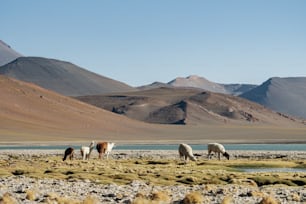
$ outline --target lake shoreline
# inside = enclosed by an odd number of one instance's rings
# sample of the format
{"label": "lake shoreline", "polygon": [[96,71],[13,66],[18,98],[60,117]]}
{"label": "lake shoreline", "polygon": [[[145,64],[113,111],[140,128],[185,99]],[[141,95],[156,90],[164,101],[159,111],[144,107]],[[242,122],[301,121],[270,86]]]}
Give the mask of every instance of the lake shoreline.
{"label": "lake shoreline", "polygon": [[[225,144],[306,144],[306,140],[302,140],[280,139],[275,139],[277,140],[271,139],[259,140],[255,139],[251,140],[206,140],[208,139],[202,140],[194,140],[190,139],[192,140],[157,140],[159,141],[153,140],[110,140],[111,142],[115,142],[116,144],[129,145],[133,144],[137,145],[168,145],[184,143],[191,144],[202,144],[204,145],[211,142],[217,142]],[[0,141],[0,146],[27,146],[32,145],[30,146],[37,145],[35,146],[57,145],[74,145],[72,146],[83,145],[88,143],[92,140],[81,140],[79,141]],[[102,139],[91,139],[94,141],[105,141]]]}

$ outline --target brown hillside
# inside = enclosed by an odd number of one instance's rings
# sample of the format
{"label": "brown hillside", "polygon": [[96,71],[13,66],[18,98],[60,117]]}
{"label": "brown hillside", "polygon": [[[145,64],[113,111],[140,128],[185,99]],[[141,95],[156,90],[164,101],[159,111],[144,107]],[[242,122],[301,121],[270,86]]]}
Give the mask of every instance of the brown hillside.
{"label": "brown hillside", "polygon": [[[207,122],[191,124],[188,120],[197,121],[188,116],[186,121],[188,125],[163,125],[151,124],[129,119],[124,116],[112,113],[68,97],[46,90],[35,85],[15,80],[0,76],[0,143],[31,143],[35,142],[41,144],[52,142],[69,144],[76,143],[88,144],[90,140],[109,140],[133,143],[137,142],[152,143],[177,143],[182,141],[190,143],[204,143],[213,141],[232,142],[305,142],[305,132],[306,128],[298,123],[288,120],[277,118],[277,120],[284,121],[279,125],[266,125],[258,123],[254,123],[244,122],[240,124],[229,123],[225,123],[219,120],[212,120],[207,116]],[[140,101],[130,99],[130,104],[137,104],[132,108],[130,107],[129,113],[138,111],[137,106],[142,107],[142,111],[160,106],[167,107],[167,104],[175,104],[176,101],[181,101],[184,94],[187,106],[187,110],[193,112],[193,117],[202,116],[202,112],[198,112],[196,103],[191,100],[198,100],[200,99],[190,97],[200,92],[183,89],[179,92],[168,89],[163,90],[152,90],[148,92],[138,92],[133,95],[134,99],[140,97],[144,98]],[[177,107],[185,107],[185,102],[181,104],[178,102]],[[128,96],[118,95],[114,97],[125,98]],[[144,105],[142,101],[146,101],[148,105]],[[155,96],[154,100],[148,96]]]}
{"label": "brown hillside", "polygon": [[106,138],[111,136],[120,137],[121,133],[129,134],[133,133],[142,124],[136,121],[133,121],[123,116],[120,116],[73,99],[39,87],[35,85],[8,78],[0,75],[0,95],[1,99],[0,104],[0,134],[2,140],[14,140],[13,136],[17,136],[15,140],[31,137],[32,140],[56,140],[65,137],[71,139],[86,138],[98,138],[96,137]]}
{"label": "brown hillside", "polygon": [[294,118],[290,118],[267,109],[262,106],[244,99],[234,96],[209,92],[198,89],[182,88],[165,88],[160,88],[135,92],[131,92],[119,95],[112,94],[112,95],[87,96],[77,97],[80,100],[116,113],[125,115],[131,118],[151,123],[172,124],[221,124],[225,123],[238,124],[252,124],[277,125],[301,125],[302,121]]}

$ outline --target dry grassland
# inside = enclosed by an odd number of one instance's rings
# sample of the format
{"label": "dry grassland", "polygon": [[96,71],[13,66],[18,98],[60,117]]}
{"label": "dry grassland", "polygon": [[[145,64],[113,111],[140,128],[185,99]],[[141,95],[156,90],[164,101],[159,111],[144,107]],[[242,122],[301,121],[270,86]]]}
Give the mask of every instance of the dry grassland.
{"label": "dry grassland", "polygon": [[272,184],[284,184],[290,186],[302,186],[306,185],[306,173],[248,173],[242,172],[238,169],[248,167],[252,168],[265,167],[272,168],[277,167],[306,168],[306,161],[300,160],[291,161],[279,159],[260,160],[262,161],[242,159],[225,161],[209,160],[200,160],[196,162],[188,162],[186,165],[183,161],[171,159],[131,158],[100,160],[93,158],[88,161],[76,160],[62,162],[62,156],[48,156],[40,157],[35,155],[30,158],[26,158],[18,155],[12,155],[5,159],[0,160],[0,177],[16,175],[22,175],[35,178],[47,178],[62,179],[71,181],[76,180],[89,180],[96,183],[106,184],[110,183],[127,184],[135,180],[141,180],[151,184],[162,185],[167,185],[184,184],[188,185],[209,184],[242,184],[260,186]]}

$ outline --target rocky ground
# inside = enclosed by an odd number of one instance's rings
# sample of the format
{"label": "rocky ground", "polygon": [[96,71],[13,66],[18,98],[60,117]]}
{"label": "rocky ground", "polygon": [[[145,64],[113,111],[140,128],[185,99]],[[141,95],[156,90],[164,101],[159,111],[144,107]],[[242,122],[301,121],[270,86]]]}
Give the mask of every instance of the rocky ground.
{"label": "rocky ground", "polygon": [[[2,199],[1,203],[104,203],[108,204],[123,203],[133,203],[137,204],[142,203],[204,203],[219,204],[219,203],[248,204],[269,203],[269,198],[272,203],[306,203],[306,186],[265,185],[260,187],[256,185],[239,185],[235,184],[219,185],[179,185],[167,186],[153,185],[144,181],[134,181],[126,185],[110,184],[98,184],[85,179],[84,181],[45,178],[41,179],[27,177],[23,175],[9,176],[0,176],[0,196]],[[232,159],[243,158],[255,158],[262,159],[286,158],[289,160],[292,158],[306,159],[306,152],[247,152],[231,151]],[[111,155],[112,159],[136,158],[145,157],[159,158],[164,157],[177,158],[177,151],[117,151]],[[40,157],[48,155],[63,155],[61,150],[44,151],[42,150],[26,150],[15,152],[7,150],[2,150],[0,156],[0,161],[13,155],[23,155],[25,159],[33,156]],[[200,152],[195,152],[200,158],[206,156]]]}

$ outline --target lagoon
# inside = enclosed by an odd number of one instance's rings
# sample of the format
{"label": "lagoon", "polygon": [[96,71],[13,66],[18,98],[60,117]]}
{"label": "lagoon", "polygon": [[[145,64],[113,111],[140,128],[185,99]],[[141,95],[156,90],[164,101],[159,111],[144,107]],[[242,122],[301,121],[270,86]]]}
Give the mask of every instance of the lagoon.
{"label": "lagoon", "polygon": [[[258,151],[306,151],[306,144],[223,144],[227,150],[237,150]],[[169,144],[165,145],[159,144],[117,144],[114,149],[121,150],[177,150],[179,144]],[[0,145],[0,150],[12,149],[29,150],[33,149],[42,150],[54,150],[58,149],[63,150],[67,148],[67,145],[10,145]],[[190,144],[194,151],[207,150],[207,144]],[[75,148],[79,148],[81,146],[71,145]]]}

